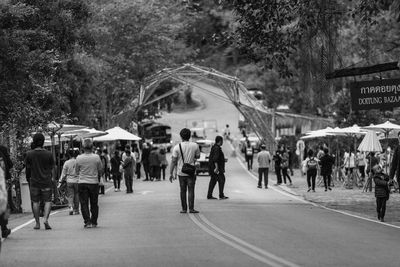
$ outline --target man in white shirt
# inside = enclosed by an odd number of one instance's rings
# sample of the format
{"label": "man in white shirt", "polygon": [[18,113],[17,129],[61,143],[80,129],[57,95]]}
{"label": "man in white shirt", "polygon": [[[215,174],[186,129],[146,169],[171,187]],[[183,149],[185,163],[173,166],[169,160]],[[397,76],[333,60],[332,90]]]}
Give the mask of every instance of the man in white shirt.
{"label": "man in white shirt", "polygon": [[[180,131],[182,142],[174,147],[172,152],[172,156],[170,168],[170,179],[171,183],[176,178],[176,172],[179,179],[180,187],[180,195],[182,208],[181,213],[187,213],[187,199],[186,194],[188,194],[189,213],[200,213],[194,209],[195,185],[196,177],[194,173],[190,175],[182,172],[182,168],[185,163],[195,166],[195,160],[200,157],[200,152],[199,148],[197,144],[193,142],[189,142],[190,136],[191,138],[191,133],[189,129],[185,128]],[[177,171],[175,172],[175,167]]]}
{"label": "man in white shirt", "polygon": [[268,176],[269,168],[271,160],[271,156],[269,152],[270,151],[266,151],[266,147],[263,143],[261,146],[261,151],[257,154],[258,170],[259,177],[258,184],[258,188],[262,188],[262,178],[264,174],[264,183],[266,190],[268,187]]}

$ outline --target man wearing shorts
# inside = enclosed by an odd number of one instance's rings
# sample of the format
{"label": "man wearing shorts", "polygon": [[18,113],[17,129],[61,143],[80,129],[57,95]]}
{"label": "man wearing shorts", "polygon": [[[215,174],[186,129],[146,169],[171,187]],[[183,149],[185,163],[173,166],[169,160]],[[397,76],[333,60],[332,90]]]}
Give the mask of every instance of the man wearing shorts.
{"label": "man wearing shorts", "polygon": [[52,174],[55,163],[51,152],[48,151],[43,148],[45,138],[43,134],[39,133],[36,133],[33,138],[33,142],[36,148],[26,153],[26,175],[30,188],[30,192],[33,212],[36,223],[34,229],[40,229],[39,215],[40,211],[40,201],[45,202],[44,211],[44,225],[46,230],[50,230],[51,228],[48,222],[49,215],[51,210],[51,202],[53,182],[52,179]]}

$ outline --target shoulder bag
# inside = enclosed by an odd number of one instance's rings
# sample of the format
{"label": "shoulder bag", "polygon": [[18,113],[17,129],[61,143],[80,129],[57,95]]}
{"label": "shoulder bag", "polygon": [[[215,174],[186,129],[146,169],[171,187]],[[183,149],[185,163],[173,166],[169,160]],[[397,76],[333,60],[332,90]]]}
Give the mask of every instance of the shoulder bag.
{"label": "shoulder bag", "polygon": [[195,166],[192,165],[188,163],[185,163],[183,154],[181,146],[181,144],[179,144],[179,146],[182,158],[183,164],[181,171],[181,172],[190,176],[194,176],[195,174],[196,169]]}

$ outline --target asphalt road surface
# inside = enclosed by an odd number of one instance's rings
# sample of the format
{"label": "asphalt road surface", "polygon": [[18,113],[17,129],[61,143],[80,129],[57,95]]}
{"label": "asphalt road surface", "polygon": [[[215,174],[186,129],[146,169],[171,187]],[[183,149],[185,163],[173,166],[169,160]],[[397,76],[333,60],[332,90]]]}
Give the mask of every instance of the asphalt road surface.
{"label": "asphalt road surface", "polygon": [[[398,251],[400,236],[398,228],[334,212],[311,204],[280,191],[272,185],[267,189],[258,189],[255,179],[237,158],[232,156],[232,147],[225,143],[223,148],[228,159],[226,175],[227,179],[225,193],[230,198],[226,200],[206,200],[209,177],[204,175],[197,178],[195,208],[199,210],[199,214],[180,214],[179,185],[177,181],[171,183],[167,181],[153,182],[135,181],[133,194],[110,191],[100,198],[99,228],[84,229],[81,216],[69,216],[66,211],[61,211],[51,216],[50,220],[53,230],[33,230],[33,222],[26,223],[24,227],[16,228],[10,237],[3,244],[0,259],[0,266],[184,266],[399,266]],[[205,101],[205,109],[183,115],[167,114],[164,119],[174,121],[173,130],[177,132],[185,119],[193,115],[207,117],[216,104],[223,110],[228,103],[211,98],[201,92],[197,95]],[[216,117],[222,121],[233,121],[237,113],[233,112],[220,112]],[[214,192],[214,196],[218,196],[217,187]]]}

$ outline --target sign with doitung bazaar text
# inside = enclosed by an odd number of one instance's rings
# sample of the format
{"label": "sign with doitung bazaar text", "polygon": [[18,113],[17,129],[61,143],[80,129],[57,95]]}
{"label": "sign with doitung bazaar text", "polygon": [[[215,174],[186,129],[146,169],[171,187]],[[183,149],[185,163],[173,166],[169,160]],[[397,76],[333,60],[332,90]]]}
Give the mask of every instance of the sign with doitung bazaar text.
{"label": "sign with doitung bazaar text", "polygon": [[391,109],[395,107],[400,107],[400,79],[389,79],[385,80],[363,81],[358,82],[354,82],[350,84],[351,101],[353,110],[367,110],[374,109],[387,110]]}

